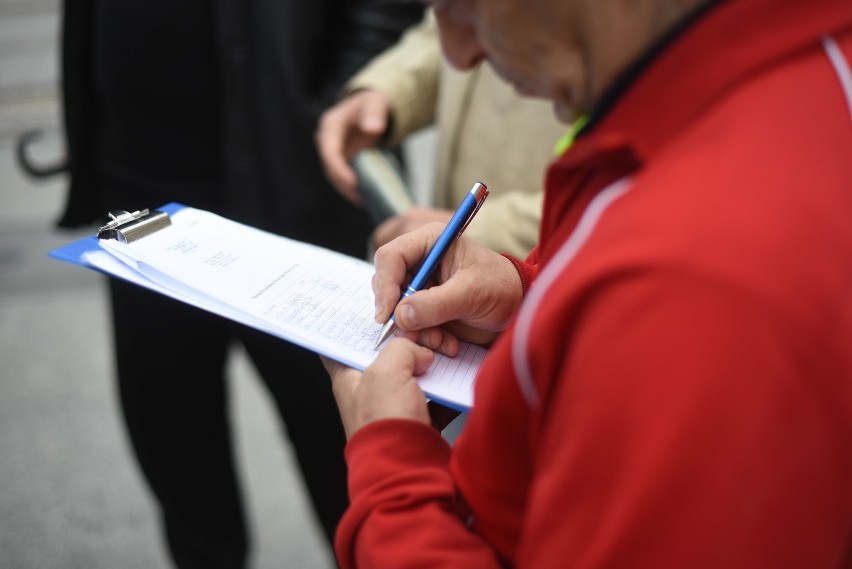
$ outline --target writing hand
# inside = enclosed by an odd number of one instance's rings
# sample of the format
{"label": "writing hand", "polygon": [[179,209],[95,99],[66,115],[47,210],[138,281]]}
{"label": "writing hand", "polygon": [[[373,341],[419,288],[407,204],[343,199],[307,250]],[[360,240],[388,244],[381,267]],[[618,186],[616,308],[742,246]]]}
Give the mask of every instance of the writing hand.
{"label": "writing hand", "polygon": [[[523,296],[521,280],[513,264],[504,257],[469,238],[462,236],[451,247],[443,259],[435,277],[435,284],[399,302],[394,312],[395,321],[399,329],[405,332],[407,337],[451,356],[456,355],[458,339],[479,344],[489,344],[499,332],[507,328],[520,305]],[[439,236],[443,228],[442,224],[432,223],[405,234],[378,249],[375,255],[375,272],[372,283],[376,306],[376,322],[386,322],[405,285]]]}
{"label": "writing hand", "polygon": [[390,99],[380,91],[362,90],[353,93],[325,111],[320,118],[315,136],[315,141],[322,164],[327,177],[342,196],[356,205],[360,205],[362,201],[357,192],[357,177],[349,162],[360,150],[376,146],[387,127],[391,109]]}

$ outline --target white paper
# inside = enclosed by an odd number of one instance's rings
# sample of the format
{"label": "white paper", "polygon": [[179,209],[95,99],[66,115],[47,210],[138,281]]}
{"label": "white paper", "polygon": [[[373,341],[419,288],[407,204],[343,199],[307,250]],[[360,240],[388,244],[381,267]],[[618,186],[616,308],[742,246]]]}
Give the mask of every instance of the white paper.
{"label": "white paper", "polygon": [[[186,207],[172,216],[172,225],[131,244],[108,240],[98,241],[108,255],[89,253],[85,259],[97,268],[188,303],[257,328],[359,369],[365,369],[376,356],[373,346],[382,326],[374,322],[374,300],[370,283],[374,271],[370,263],[326,249],[261,231],[201,210]],[[426,395],[459,407],[469,408],[473,401],[473,380],[486,352],[482,347],[462,343],[459,354],[452,359],[438,354],[430,370],[418,380]]]}

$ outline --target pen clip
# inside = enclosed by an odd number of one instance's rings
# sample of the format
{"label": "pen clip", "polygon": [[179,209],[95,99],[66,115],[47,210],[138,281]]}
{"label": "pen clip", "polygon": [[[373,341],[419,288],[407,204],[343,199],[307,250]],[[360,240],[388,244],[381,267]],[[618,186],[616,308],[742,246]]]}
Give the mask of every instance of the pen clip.
{"label": "pen clip", "polygon": [[477,201],[476,206],[470,214],[458,233],[459,237],[464,232],[467,227],[472,221],[478,211],[484,203],[490,192],[486,186],[480,182],[476,182],[475,186],[471,191],[476,197]]}

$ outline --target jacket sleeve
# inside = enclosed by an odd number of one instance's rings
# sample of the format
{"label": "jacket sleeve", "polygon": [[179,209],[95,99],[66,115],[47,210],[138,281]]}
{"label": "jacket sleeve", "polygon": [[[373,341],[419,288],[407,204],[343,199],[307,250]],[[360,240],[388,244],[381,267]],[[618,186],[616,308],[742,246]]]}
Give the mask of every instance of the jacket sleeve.
{"label": "jacket sleeve", "polygon": [[[849,456],[848,389],[830,370],[830,364],[809,361],[820,349],[795,350],[801,332],[787,325],[787,339],[775,319],[785,317],[766,301],[710,283],[676,277],[663,289],[644,276],[600,289],[572,312],[558,311],[528,353],[542,402],[519,437],[528,443],[516,459],[531,469],[512,567],[543,569],[577,568],[740,567],[839,567],[848,556]],[[447,467],[450,450],[435,431],[411,421],[390,420],[366,426],[353,437],[347,450],[352,504],[340,527],[336,549],[343,568],[423,567],[476,568],[501,567],[488,543],[465,526],[465,512]],[[815,370],[810,382],[801,381],[799,364]],[[485,420],[506,422],[506,414],[497,413]],[[493,475],[486,463],[478,475]],[[575,332],[555,334],[561,326]],[[570,350],[562,343],[570,335]]]}
{"label": "jacket sleeve", "polygon": [[466,526],[467,510],[457,492],[449,468],[450,447],[435,429],[410,420],[389,419],[372,423],[360,429],[350,440],[346,449],[349,478],[350,506],[338,526],[335,543],[336,558],[342,569],[368,568],[372,569],[414,567],[473,567],[484,569],[502,567],[489,545]]}
{"label": "jacket sleeve", "polygon": [[836,567],[848,560],[849,464],[849,421],[849,392],[838,372],[818,336],[806,339],[791,310],[753,292],[674,271],[662,281],[651,274],[608,276],[570,310],[554,311],[530,338],[527,356],[543,403],[534,416],[535,442],[530,450],[534,473],[530,482],[515,566],[540,568],[779,567]]}
{"label": "jacket sleeve", "polygon": [[364,89],[380,91],[389,97],[393,110],[393,123],[388,142],[395,145],[408,135],[434,122],[442,62],[442,55],[434,19],[429,11],[426,18],[418,25],[406,32],[398,43],[375,58],[348,83],[346,92]]}
{"label": "jacket sleeve", "polygon": [[[534,279],[538,271],[538,266],[537,262],[531,262],[529,257],[526,261],[522,261],[512,255],[505,253],[501,253],[501,255],[509,260],[514,266],[518,273],[521,280],[523,295],[526,296],[530,286]],[[530,255],[536,254],[538,250],[536,247]]]}

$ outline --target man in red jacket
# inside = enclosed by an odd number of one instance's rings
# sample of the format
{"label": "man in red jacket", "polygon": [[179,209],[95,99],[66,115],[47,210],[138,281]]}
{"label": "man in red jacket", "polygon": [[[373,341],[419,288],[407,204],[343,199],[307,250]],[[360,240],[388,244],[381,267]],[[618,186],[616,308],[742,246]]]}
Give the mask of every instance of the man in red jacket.
{"label": "man in red jacket", "polygon": [[[439,270],[439,284],[396,305],[394,318],[408,338],[452,354],[457,338],[495,339],[477,380],[475,402],[465,430],[452,450],[433,428],[415,378],[431,361],[431,351],[406,339],[394,339],[364,374],[327,362],[346,431],[351,505],[337,531],[336,550],[342,567],[654,567],[852,567],[852,20],[852,3],[834,0],[642,1],[596,0],[450,0],[434,2],[446,55],[457,67],[470,67],[485,57],[521,92],[553,99],[560,117],[586,112],[590,122],[549,169],[539,247],[524,262],[490,252],[463,237],[450,251]],[[399,238],[376,253],[376,320],[388,319],[406,277],[442,228],[430,226]]]}

